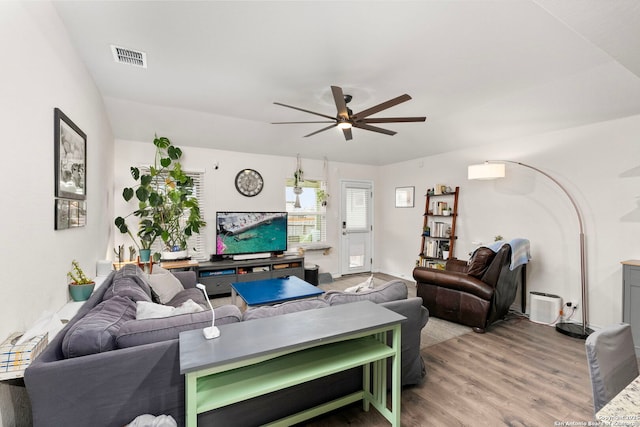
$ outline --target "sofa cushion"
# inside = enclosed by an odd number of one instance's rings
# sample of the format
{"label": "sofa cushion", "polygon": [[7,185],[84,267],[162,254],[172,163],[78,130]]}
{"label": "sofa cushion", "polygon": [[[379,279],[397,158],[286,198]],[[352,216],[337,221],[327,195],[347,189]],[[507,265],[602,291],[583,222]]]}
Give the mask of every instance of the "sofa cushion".
{"label": "sofa cushion", "polygon": [[[118,348],[123,348],[175,339],[179,337],[179,332],[195,329],[207,327],[211,325],[211,313],[209,309],[198,313],[184,314],[165,318],[138,320],[130,320],[124,323],[117,332],[116,343]],[[215,324],[220,325],[239,322],[242,320],[242,315],[238,307],[231,305],[224,305],[215,309],[215,313],[216,317]]]}
{"label": "sofa cushion", "polygon": [[290,313],[319,308],[324,308],[330,305],[322,299],[315,298],[313,299],[309,299],[289,301],[280,304],[269,306],[265,306],[250,308],[245,311],[243,315],[243,320],[245,321],[269,317]]}
{"label": "sofa cushion", "polygon": [[158,296],[161,304],[166,304],[180,292],[184,290],[183,286],[179,279],[178,279],[167,270],[158,267],[153,269],[153,274],[147,275],[151,288]]}
{"label": "sofa cushion", "polygon": [[104,301],[116,295],[127,296],[131,298],[135,301],[142,300],[151,301],[151,289],[145,274],[136,264],[127,264],[113,273],[112,285],[106,289],[102,299]]}
{"label": "sofa cushion", "polygon": [[486,271],[493,260],[496,254],[490,249],[486,247],[480,247],[475,250],[470,259],[468,265],[467,274],[479,279],[483,276]]}
{"label": "sofa cushion", "polygon": [[116,349],[116,335],[121,325],[128,321],[135,319],[136,311],[136,304],[128,297],[117,295],[100,303],[70,327],[63,338],[62,349],[64,357],[69,358],[82,356]]}
{"label": "sofa cushion", "polygon": [[407,298],[408,293],[406,284],[400,280],[392,280],[371,290],[362,290],[356,293],[351,293],[339,291],[328,291],[323,298],[331,305],[343,304],[365,300],[371,301],[375,303],[380,303],[404,299]]}
{"label": "sofa cushion", "polygon": [[103,296],[103,302],[116,296],[126,297],[135,302],[140,301],[146,301],[150,302],[152,301],[150,293],[148,294],[143,287],[140,286],[138,281],[131,277],[123,277],[119,278],[115,278],[112,285],[107,289]]}
{"label": "sofa cushion", "polygon": [[177,307],[181,305],[185,302],[190,299],[200,305],[205,309],[209,310],[209,306],[206,300],[202,291],[196,288],[190,288],[182,290],[178,293],[170,300],[164,304],[173,307]]}
{"label": "sofa cushion", "polygon": [[409,385],[418,384],[422,381],[426,374],[426,370],[425,365],[420,353],[421,336],[422,330],[427,323],[429,318],[429,313],[427,309],[422,306],[422,299],[418,297],[414,297],[399,301],[394,301],[380,304],[384,307],[406,317],[408,321],[402,322],[401,326],[402,336],[401,342],[402,352],[401,358],[402,370],[402,386]]}

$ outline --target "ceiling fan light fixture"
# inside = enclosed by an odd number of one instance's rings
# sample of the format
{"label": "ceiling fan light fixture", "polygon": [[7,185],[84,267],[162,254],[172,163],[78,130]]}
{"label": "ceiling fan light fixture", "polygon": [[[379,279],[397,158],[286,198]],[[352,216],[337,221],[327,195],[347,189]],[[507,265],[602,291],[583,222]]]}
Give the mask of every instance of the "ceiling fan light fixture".
{"label": "ceiling fan light fixture", "polygon": [[368,117],[411,99],[407,93],[354,114],[347,106],[352,97],[343,93],[342,87],[336,86],[331,86],[331,91],[337,111],[337,116],[332,116],[277,102],[274,102],[274,104],[322,117],[329,120],[319,121],[273,122],[273,124],[325,123],[330,123],[330,125],[304,136],[309,137],[336,127],[342,132],[346,141],[353,139],[351,128],[355,127],[364,130],[385,134],[391,136],[397,133],[377,126],[373,126],[372,123],[391,123],[414,122],[424,122],[427,117],[402,117],[380,118],[381,117],[372,118]]}

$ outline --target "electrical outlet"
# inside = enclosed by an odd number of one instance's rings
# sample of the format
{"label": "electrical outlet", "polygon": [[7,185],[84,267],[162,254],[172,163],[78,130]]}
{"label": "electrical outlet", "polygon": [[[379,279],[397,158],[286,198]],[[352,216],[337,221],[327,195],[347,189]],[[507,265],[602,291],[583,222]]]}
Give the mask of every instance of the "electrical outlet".
{"label": "electrical outlet", "polygon": [[564,303],[567,308],[574,309],[574,310],[578,308],[578,302],[568,301]]}

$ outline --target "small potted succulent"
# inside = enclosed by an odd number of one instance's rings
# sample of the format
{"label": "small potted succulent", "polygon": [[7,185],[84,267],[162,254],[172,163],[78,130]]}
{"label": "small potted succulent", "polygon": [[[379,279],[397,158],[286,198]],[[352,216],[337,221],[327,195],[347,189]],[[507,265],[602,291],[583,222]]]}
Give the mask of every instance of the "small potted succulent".
{"label": "small potted succulent", "polygon": [[443,241],[441,247],[442,253],[442,257],[444,260],[448,260],[449,259],[450,251],[450,247],[449,242]]}
{"label": "small potted succulent", "polygon": [[90,278],[86,276],[79,264],[75,259],[72,262],[73,269],[66,274],[70,281],[68,285],[70,295],[74,301],[86,301],[94,290],[95,282]]}

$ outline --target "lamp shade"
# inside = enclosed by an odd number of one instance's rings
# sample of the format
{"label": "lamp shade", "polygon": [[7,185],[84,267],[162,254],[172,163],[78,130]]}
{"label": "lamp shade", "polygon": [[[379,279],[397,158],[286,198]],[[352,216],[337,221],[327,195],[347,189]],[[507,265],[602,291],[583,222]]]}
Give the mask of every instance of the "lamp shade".
{"label": "lamp shade", "polygon": [[484,164],[470,165],[468,167],[468,180],[488,180],[500,178],[505,178],[505,164],[501,163],[482,163]]}

